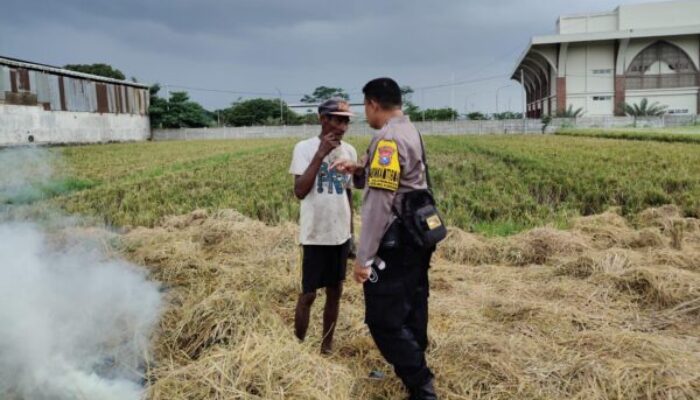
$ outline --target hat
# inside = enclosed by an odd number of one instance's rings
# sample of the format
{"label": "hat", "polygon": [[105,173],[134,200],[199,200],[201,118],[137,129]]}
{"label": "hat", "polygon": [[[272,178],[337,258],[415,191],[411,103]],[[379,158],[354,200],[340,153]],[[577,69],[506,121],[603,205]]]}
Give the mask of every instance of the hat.
{"label": "hat", "polygon": [[341,98],[332,98],[319,105],[318,110],[319,115],[332,115],[352,117],[355,114],[350,111],[350,107],[349,103],[345,100]]}

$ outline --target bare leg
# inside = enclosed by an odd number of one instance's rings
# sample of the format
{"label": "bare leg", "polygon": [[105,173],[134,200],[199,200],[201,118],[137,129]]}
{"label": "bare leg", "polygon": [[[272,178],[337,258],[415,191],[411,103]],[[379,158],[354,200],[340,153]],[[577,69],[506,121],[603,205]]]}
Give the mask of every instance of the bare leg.
{"label": "bare leg", "polygon": [[329,287],[326,288],[326,300],[323,318],[323,339],[321,349],[322,354],[328,354],[331,352],[332,348],[333,337],[338,318],[340,301],[342,293],[342,282],[339,282],[337,286]]}
{"label": "bare leg", "polygon": [[309,324],[311,307],[315,300],[316,296],[315,292],[311,293],[304,293],[299,295],[295,313],[295,335],[300,341],[304,341]]}

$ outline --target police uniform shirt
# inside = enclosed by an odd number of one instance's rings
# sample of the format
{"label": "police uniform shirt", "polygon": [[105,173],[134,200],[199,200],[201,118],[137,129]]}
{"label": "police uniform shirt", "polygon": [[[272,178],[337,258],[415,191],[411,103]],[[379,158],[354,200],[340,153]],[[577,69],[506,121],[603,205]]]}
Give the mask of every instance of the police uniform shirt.
{"label": "police uniform shirt", "polygon": [[357,260],[363,265],[374,259],[383,236],[394,219],[392,205],[399,209],[402,194],[414,190],[427,188],[420,136],[408,116],[398,116],[393,118],[380,130],[374,135],[368,150],[368,156],[363,175],[355,177],[355,186],[359,188],[365,187],[362,209],[362,225]]}

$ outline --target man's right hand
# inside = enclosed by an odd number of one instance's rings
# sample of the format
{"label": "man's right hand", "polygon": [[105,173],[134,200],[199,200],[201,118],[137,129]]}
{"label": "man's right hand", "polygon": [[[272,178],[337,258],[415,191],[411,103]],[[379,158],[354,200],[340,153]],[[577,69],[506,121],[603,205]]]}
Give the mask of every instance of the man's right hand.
{"label": "man's right hand", "polygon": [[356,260],[354,264],[353,274],[354,280],[358,283],[363,283],[369,279],[371,274],[371,268],[365,266],[361,264],[359,260]]}
{"label": "man's right hand", "polygon": [[321,137],[321,142],[317,151],[317,157],[324,158],[331,152],[336,148],[340,146],[341,141],[337,135],[333,132],[330,132]]}
{"label": "man's right hand", "polygon": [[338,172],[346,174],[355,174],[364,170],[367,161],[367,157],[363,156],[358,163],[352,160],[342,159],[337,160],[331,164],[330,169],[334,169],[335,168]]}

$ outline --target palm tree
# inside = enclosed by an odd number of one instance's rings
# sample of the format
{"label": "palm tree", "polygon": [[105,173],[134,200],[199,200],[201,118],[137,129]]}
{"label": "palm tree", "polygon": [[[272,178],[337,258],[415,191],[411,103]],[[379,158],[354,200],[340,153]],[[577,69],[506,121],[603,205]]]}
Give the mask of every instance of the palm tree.
{"label": "palm tree", "polygon": [[564,110],[565,111],[560,111],[556,113],[557,118],[577,118],[583,115],[583,108],[579,108],[575,110],[573,109],[573,105],[569,105],[568,109]]}
{"label": "palm tree", "polygon": [[632,105],[628,103],[624,103],[624,110],[627,115],[634,117],[634,127],[638,126],[637,125],[637,117],[658,117],[663,116],[666,112],[667,106],[663,106],[656,102],[649,104],[648,99],[643,97],[639,104]]}

